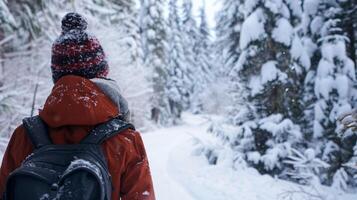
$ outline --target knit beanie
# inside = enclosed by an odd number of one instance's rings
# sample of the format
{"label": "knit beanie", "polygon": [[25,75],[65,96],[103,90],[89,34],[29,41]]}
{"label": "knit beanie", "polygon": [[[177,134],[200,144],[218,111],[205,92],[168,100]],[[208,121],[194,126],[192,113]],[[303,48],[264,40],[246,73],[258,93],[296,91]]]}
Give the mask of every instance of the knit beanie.
{"label": "knit beanie", "polygon": [[55,82],[64,75],[77,75],[88,79],[97,78],[102,78],[107,76],[109,70],[104,51],[99,42],[94,36],[91,36],[86,33],[87,23],[83,17],[77,13],[67,13],[62,20],[62,32],[59,38],[57,38],[52,47],[52,55],[51,66],[53,81]]}

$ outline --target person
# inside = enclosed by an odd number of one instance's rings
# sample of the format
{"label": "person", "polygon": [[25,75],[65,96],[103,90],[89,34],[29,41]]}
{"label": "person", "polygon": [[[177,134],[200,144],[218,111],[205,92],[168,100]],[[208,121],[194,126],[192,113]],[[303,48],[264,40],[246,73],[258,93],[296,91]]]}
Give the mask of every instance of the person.
{"label": "person", "polygon": [[[50,138],[54,144],[77,144],[97,125],[119,116],[124,120],[128,120],[129,112],[127,104],[114,81],[106,78],[109,69],[104,52],[98,40],[86,32],[87,22],[82,16],[76,13],[68,13],[62,20],[62,33],[52,46],[52,59],[51,67],[54,86],[43,107],[39,112],[39,116],[47,125]],[[142,139],[139,132],[131,129],[127,129],[104,142],[101,146],[106,159],[113,187],[111,198],[117,200],[155,200],[155,195],[147,157]],[[0,173],[0,193],[3,194],[9,174],[19,167],[24,159],[31,154],[34,148],[22,124],[13,133],[3,158]]]}

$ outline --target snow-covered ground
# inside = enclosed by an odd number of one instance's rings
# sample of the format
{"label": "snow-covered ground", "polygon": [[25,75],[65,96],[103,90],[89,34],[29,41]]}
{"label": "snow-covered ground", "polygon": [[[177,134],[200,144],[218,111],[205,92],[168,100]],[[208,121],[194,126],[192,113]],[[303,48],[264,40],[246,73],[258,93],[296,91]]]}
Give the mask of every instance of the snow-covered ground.
{"label": "snow-covered ground", "polygon": [[[276,179],[266,175],[262,176],[252,168],[242,168],[238,170],[231,170],[230,167],[222,165],[218,166],[209,165],[203,156],[198,156],[193,153],[195,148],[194,142],[193,138],[204,135],[210,122],[204,117],[185,114],[183,118],[183,125],[169,128],[161,129],[143,134],[143,137],[150,163],[156,194],[158,200],[262,200],[353,200],[357,200],[357,194],[345,194],[334,190],[330,188],[319,188],[316,190],[305,188],[293,183]],[[323,197],[322,198],[312,197],[307,198],[306,194],[299,192],[301,187],[306,192]]]}
{"label": "snow-covered ground", "polygon": [[[234,170],[229,166],[223,164],[219,165],[209,165],[205,158],[194,153],[197,147],[194,138],[208,138],[206,131],[210,123],[209,118],[212,116],[197,116],[186,113],[183,116],[183,125],[169,128],[164,128],[142,134],[149,159],[157,200],[357,200],[357,194],[346,194],[332,189],[324,187],[314,190],[286,181],[275,179],[267,175],[260,175],[255,169],[244,167]],[[5,146],[8,140],[4,139],[0,139],[0,158],[2,158]],[[304,191],[319,196],[313,197],[300,192],[302,187]]]}

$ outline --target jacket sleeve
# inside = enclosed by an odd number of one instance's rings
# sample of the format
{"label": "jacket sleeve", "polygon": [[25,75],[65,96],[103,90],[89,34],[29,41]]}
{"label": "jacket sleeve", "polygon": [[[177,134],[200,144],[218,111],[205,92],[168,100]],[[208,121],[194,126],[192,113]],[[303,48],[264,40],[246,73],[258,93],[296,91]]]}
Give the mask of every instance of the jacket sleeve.
{"label": "jacket sleeve", "polygon": [[10,173],[20,166],[23,160],[31,153],[33,149],[31,141],[30,141],[25,132],[24,128],[21,126],[16,129],[12,135],[4,155],[3,158],[1,167],[0,172],[0,197],[2,196],[5,190],[6,182],[8,177]]}
{"label": "jacket sleeve", "polygon": [[149,166],[148,160],[143,142],[141,137],[139,133],[135,132],[133,142],[134,146],[134,150],[129,150],[130,156],[128,156],[126,168],[121,178],[121,200],[155,200],[155,196],[154,192],[152,179]]}

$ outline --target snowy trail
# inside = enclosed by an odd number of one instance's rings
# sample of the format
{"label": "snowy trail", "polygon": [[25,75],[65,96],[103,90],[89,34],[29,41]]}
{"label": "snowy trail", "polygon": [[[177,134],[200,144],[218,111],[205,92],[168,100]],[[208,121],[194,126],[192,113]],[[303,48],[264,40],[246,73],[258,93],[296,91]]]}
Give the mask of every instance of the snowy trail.
{"label": "snowy trail", "polygon": [[[183,117],[183,125],[175,127],[161,129],[146,133],[142,135],[150,164],[157,200],[199,200],[203,199],[210,200],[231,200],[236,199],[232,193],[236,194],[237,190],[234,186],[234,182],[231,181],[231,177],[227,180],[222,181],[219,179],[227,179],[221,174],[227,172],[226,168],[215,173],[214,171],[208,171],[208,168],[212,169],[203,156],[196,156],[192,155],[193,149],[192,138],[203,134],[206,135],[206,131],[209,125],[208,120],[201,116],[197,116],[185,113]],[[252,193],[248,191],[248,197]],[[247,196],[243,193],[242,197]]]}
{"label": "snowy trail", "polygon": [[149,159],[157,200],[194,200],[191,194],[179,183],[170,175],[170,163],[168,163],[170,156],[171,152],[176,149],[179,144],[188,139],[192,137],[184,131],[188,128],[186,126],[178,127],[163,129],[145,134],[143,134],[143,138]]}
{"label": "snowy trail", "polygon": [[183,125],[174,127],[161,129],[146,133],[142,135],[150,164],[157,200],[199,200],[203,199],[210,200],[232,200],[232,190],[236,192],[235,186],[227,187],[233,181],[220,181],[222,177],[221,170],[218,170],[218,174],[212,171],[207,171],[207,167],[211,168],[203,156],[196,156],[192,155],[194,147],[192,143],[192,138],[201,135],[206,135],[206,131],[209,125],[208,120],[201,116],[197,116],[185,113],[183,117]]}
{"label": "snowy trail", "polygon": [[[184,124],[180,126],[161,129],[145,133],[142,135],[149,159],[157,200],[242,200],[287,200],[282,195],[289,191],[294,191],[302,186],[287,181],[276,179],[267,175],[262,175],[252,168],[247,167],[243,167],[238,170],[232,170],[230,163],[225,164],[224,162],[219,165],[209,165],[204,157],[192,154],[195,149],[192,137],[208,137],[206,131],[209,124],[208,120],[201,116],[196,116],[185,113],[183,117]],[[353,200],[357,199],[357,194],[348,194],[324,187],[321,194],[325,200]],[[299,193],[290,199],[297,200],[307,199],[304,195]]]}

